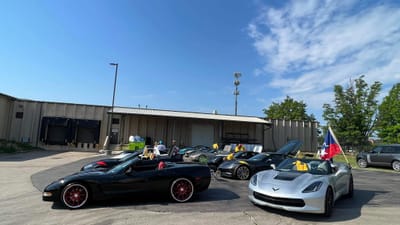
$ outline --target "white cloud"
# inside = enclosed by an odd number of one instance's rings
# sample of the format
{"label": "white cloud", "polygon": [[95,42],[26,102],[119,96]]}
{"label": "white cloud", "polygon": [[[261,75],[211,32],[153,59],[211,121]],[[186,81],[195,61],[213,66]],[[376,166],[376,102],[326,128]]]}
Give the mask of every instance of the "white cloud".
{"label": "white cloud", "polygon": [[272,77],[269,86],[282,90],[282,96],[288,95],[298,100],[304,100],[310,108],[322,111],[322,103],[329,103],[333,97],[333,88],[335,84],[347,85],[350,79],[355,79],[362,74],[366,75],[365,80],[370,84],[376,80],[390,86],[400,81],[400,5],[390,2],[381,4],[373,2],[369,5],[359,1],[321,1],[313,0],[303,1],[297,0],[290,2],[281,8],[265,7],[258,17],[248,26],[249,35],[254,41],[253,45],[260,56],[265,62],[261,69],[256,69],[258,75],[267,74]]}

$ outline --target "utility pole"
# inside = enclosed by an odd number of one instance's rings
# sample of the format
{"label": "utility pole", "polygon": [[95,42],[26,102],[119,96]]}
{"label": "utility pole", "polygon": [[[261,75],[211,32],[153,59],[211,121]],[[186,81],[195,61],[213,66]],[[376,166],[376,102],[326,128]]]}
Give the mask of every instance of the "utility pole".
{"label": "utility pole", "polygon": [[234,75],[235,79],[234,84],[235,86],[235,90],[233,94],[235,95],[235,116],[237,116],[237,98],[239,94],[239,92],[238,87],[240,83],[239,78],[241,77],[241,73],[237,72],[235,72]]}

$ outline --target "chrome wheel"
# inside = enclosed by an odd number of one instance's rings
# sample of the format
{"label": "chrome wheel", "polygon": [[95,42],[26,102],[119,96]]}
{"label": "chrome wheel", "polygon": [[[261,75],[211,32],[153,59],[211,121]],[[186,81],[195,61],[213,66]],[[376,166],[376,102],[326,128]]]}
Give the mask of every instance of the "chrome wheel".
{"label": "chrome wheel", "polygon": [[236,171],[236,176],[241,180],[245,180],[249,179],[250,175],[250,171],[248,167],[244,166],[240,166]]}
{"label": "chrome wheel", "polygon": [[69,184],[63,189],[62,194],[62,201],[68,208],[75,209],[80,208],[86,204],[88,200],[89,194],[89,193],[87,189],[84,185],[76,183],[72,183],[70,184]]}
{"label": "chrome wheel", "polygon": [[367,161],[363,159],[359,159],[357,162],[359,167],[362,168],[366,168],[367,166]]}
{"label": "chrome wheel", "polygon": [[171,196],[175,201],[180,202],[185,202],[189,200],[192,196],[194,192],[194,187],[192,183],[189,179],[183,178],[179,178],[175,180],[174,180],[172,184],[171,183],[170,192]]}
{"label": "chrome wheel", "polygon": [[393,163],[392,161],[392,166],[393,170],[398,171],[400,171],[400,161],[394,161]]}

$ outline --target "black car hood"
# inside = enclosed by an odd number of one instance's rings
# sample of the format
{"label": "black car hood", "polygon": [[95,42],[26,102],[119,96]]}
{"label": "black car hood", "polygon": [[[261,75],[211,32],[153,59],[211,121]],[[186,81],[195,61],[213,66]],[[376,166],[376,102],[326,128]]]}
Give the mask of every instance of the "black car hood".
{"label": "black car hood", "polygon": [[276,153],[286,155],[292,154],[294,155],[298,152],[301,147],[303,143],[304,142],[302,142],[298,140],[292,140],[286,143],[286,144],[276,151]]}

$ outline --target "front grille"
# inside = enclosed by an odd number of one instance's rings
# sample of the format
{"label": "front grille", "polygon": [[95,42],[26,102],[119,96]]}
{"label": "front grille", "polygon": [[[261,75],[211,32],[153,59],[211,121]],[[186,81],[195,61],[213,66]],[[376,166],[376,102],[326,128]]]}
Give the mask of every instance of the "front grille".
{"label": "front grille", "polygon": [[305,205],[304,201],[302,199],[298,199],[284,198],[274,197],[266,195],[256,192],[253,193],[253,194],[256,199],[266,202],[278,205],[287,206],[300,207],[304,207]]}

